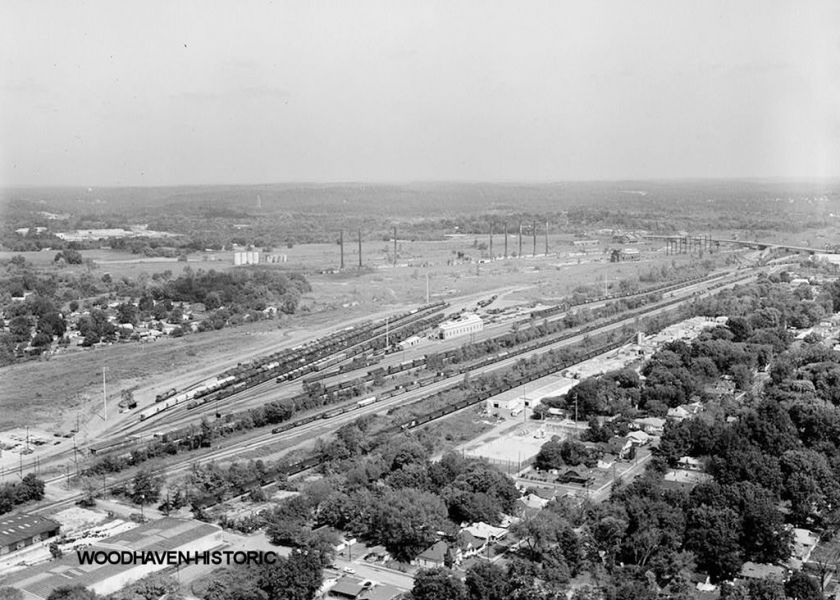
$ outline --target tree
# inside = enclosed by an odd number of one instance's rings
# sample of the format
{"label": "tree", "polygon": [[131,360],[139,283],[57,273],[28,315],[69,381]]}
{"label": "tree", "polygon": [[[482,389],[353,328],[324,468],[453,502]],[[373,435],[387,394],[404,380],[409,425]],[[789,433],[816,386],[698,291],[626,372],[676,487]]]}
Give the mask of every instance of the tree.
{"label": "tree", "polygon": [[815,579],[800,571],[795,571],[786,583],[784,587],[786,596],[792,600],[822,600],[823,596],[820,586]]}
{"label": "tree", "polygon": [[703,505],[689,510],[685,538],[685,546],[696,554],[698,567],[709,574],[714,582],[731,579],[740,569],[743,562],[740,552],[740,529],[731,526],[739,521],[738,513],[729,508],[720,508]]}
{"label": "tree", "polygon": [[49,546],[49,550],[52,557],[57,559],[62,557],[63,553],[59,546],[57,542],[52,542]]}
{"label": "tree", "polygon": [[484,562],[478,562],[467,570],[465,583],[467,592],[467,599],[472,600],[507,600],[508,594],[507,577],[504,570],[496,564]]}
{"label": "tree", "polygon": [[0,587],[0,600],[24,600],[24,594],[18,589],[7,586],[2,586],[4,587]]}
{"label": "tree", "polygon": [[133,478],[131,490],[131,498],[133,503],[141,505],[150,504],[158,501],[162,484],[162,480],[146,469],[141,469]]}
{"label": "tree", "polygon": [[99,598],[97,594],[82,585],[74,585],[72,586],[65,586],[54,589],[47,598],[47,600],[96,600]]}
{"label": "tree", "polygon": [[63,259],[66,264],[82,264],[83,260],[81,253],[77,250],[70,248],[64,250],[57,253],[54,259],[54,262],[57,262]]}
{"label": "tree", "polygon": [[322,558],[315,553],[306,553],[296,550],[285,559],[279,559],[273,564],[262,566],[260,573],[260,588],[273,600],[311,600],[321,585],[322,579]]}
{"label": "tree", "polygon": [[368,534],[372,539],[382,544],[399,560],[410,561],[434,542],[437,530],[451,530],[446,507],[440,497],[434,494],[411,488],[404,488],[396,490],[387,490],[375,501],[375,505],[366,509],[369,513]]}
{"label": "tree", "polygon": [[150,574],[130,584],[119,591],[109,596],[108,600],[157,600],[165,596],[170,597],[179,590],[180,586],[177,580],[170,575]]}
{"label": "tree", "polygon": [[119,304],[116,309],[118,322],[122,324],[128,324],[135,325],[138,320],[138,310],[136,306],[129,302]]}
{"label": "tree", "polygon": [[8,321],[9,332],[16,343],[28,342],[31,336],[31,330],[32,326],[29,317],[23,316],[16,316]]}
{"label": "tree", "polygon": [[260,587],[260,576],[248,568],[225,568],[212,574],[210,579],[206,584],[202,593],[196,590],[196,595],[206,600],[268,600],[268,595]]}
{"label": "tree", "polygon": [[443,568],[421,570],[416,574],[411,594],[412,600],[467,600],[467,591],[465,585],[450,570]]}
{"label": "tree", "polygon": [[59,337],[63,336],[66,331],[66,323],[65,321],[58,312],[52,311],[39,317],[37,327],[38,331],[47,335]]}

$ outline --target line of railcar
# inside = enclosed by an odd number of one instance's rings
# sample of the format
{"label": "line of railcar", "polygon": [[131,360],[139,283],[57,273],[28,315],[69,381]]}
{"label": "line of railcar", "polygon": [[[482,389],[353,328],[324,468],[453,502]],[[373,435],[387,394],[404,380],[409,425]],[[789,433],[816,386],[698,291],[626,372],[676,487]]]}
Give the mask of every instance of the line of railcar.
{"label": "line of railcar", "polygon": [[407,337],[417,331],[417,327],[426,327],[446,305],[442,300],[432,304],[404,312],[389,320],[371,321],[348,327],[319,339],[291,349],[286,349],[236,367],[223,373],[219,378],[214,378],[180,394],[170,394],[170,390],[156,398],[156,403],[139,413],[140,420],[144,420],[172,407],[183,404],[193,408],[201,404],[216,401],[275,378],[279,381],[289,381],[309,373],[330,368],[352,356],[376,347],[376,340],[388,327],[392,332],[393,339],[399,339],[403,336]]}

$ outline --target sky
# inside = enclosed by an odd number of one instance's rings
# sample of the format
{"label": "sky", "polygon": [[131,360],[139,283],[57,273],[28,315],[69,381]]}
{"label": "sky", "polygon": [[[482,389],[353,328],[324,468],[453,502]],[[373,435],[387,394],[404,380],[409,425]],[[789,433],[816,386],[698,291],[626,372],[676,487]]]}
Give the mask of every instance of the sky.
{"label": "sky", "polygon": [[840,2],[829,0],[592,0],[442,0],[152,1],[6,0],[0,4],[0,185],[156,185],[358,181],[532,181],[744,177],[840,177]]}

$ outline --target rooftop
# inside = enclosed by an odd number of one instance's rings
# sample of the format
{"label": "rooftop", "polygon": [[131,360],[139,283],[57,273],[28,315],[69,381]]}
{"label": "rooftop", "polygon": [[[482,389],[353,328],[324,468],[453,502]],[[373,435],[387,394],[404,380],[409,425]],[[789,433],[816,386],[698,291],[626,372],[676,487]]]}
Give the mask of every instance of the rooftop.
{"label": "rooftop", "polygon": [[[5,578],[0,577],[0,586],[10,586],[25,592],[27,598],[46,598],[55,588],[71,585],[93,586],[115,576],[124,574],[128,568],[124,565],[114,564],[98,565],[81,565],[77,556],[74,552],[66,554],[63,558],[24,569]],[[152,521],[98,542],[95,546],[102,549],[151,550],[165,551],[179,549],[221,530],[216,526],[195,521],[167,517],[156,521]]]}
{"label": "rooftop", "polygon": [[60,528],[60,523],[37,515],[25,513],[15,513],[0,518],[0,547],[5,547],[34,536],[56,530]]}

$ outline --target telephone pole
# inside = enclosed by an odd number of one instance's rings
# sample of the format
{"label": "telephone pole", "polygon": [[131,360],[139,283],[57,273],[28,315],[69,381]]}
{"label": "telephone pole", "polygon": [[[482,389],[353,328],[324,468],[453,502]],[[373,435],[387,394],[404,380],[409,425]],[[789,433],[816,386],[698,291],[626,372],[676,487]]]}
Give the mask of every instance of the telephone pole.
{"label": "telephone pole", "polygon": [[107,400],[106,377],[106,371],[109,367],[103,367],[102,370],[103,392],[103,414],[102,416],[103,420],[107,420]]}

